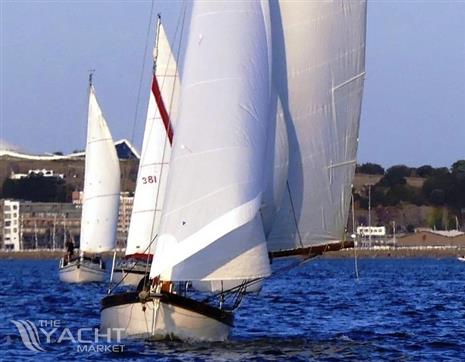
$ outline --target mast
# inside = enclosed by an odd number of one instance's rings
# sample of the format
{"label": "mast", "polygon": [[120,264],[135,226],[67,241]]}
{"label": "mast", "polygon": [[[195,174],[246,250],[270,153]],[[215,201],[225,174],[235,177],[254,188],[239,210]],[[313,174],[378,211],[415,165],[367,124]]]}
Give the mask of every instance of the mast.
{"label": "mast", "polygon": [[371,241],[372,237],[372,233],[371,216],[371,184],[368,184],[368,224],[369,236],[368,234],[369,240],[369,247],[373,246],[372,245]]}
{"label": "mast", "polygon": [[37,226],[37,221],[35,218],[34,223],[34,233],[35,247],[36,251],[38,248],[38,243]]}
{"label": "mast", "polygon": [[156,75],[156,69],[158,54],[158,49],[159,41],[161,26],[161,14],[159,13],[158,12],[157,17],[156,34],[155,41],[155,45],[153,53],[153,67],[152,69],[154,78]]}
{"label": "mast", "polygon": [[66,247],[67,238],[66,221],[66,216],[64,212],[63,215],[63,247]]}
{"label": "mast", "polygon": [[55,250],[56,248],[56,214],[55,212],[54,216],[52,236],[52,249]]}
{"label": "mast", "polygon": [[95,71],[95,69],[90,69],[89,72],[89,88],[91,88],[93,84],[93,74]]}

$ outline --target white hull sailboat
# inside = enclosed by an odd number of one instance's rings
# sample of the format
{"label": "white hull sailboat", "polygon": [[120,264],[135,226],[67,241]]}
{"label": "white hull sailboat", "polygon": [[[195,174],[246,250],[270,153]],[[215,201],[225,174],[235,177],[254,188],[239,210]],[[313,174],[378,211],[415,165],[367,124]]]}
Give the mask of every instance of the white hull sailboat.
{"label": "white hull sailboat", "polygon": [[[211,8],[218,8],[221,19],[230,24],[248,19],[239,32],[253,40],[244,47],[240,37],[227,39],[232,43],[223,46],[230,51],[224,56],[232,66],[217,70],[223,75],[219,82],[220,88],[213,87],[209,92],[214,92],[220,97],[219,103],[227,104],[231,112],[225,110],[227,130],[216,134],[205,132],[199,138],[191,129],[208,129],[218,117],[203,102],[196,102],[194,111],[188,101],[181,108],[175,131],[176,140],[170,160],[163,209],[150,272],[151,283],[140,286],[136,292],[109,295],[101,301],[101,328],[125,328],[125,337],[166,338],[223,341],[228,338],[233,322],[233,310],[237,307],[245,289],[242,281],[260,279],[270,274],[269,260],[259,215],[262,173],[252,166],[263,164],[264,152],[256,152],[255,143],[246,144],[236,152],[233,128],[245,130],[249,124],[258,131],[254,138],[259,148],[266,144],[266,127],[267,103],[266,96],[269,85],[269,68],[264,25],[259,3],[250,2],[245,7],[245,14],[241,11],[231,14],[231,9],[242,10],[234,3],[199,3],[195,4],[190,33],[197,32],[196,28],[215,18],[209,15]],[[222,38],[216,29],[210,27],[207,35],[213,39],[201,55],[194,50],[196,41],[189,42],[186,58],[188,64],[211,64],[224,50],[217,47]],[[216,75],[198,71],[190,66],[186,66],[182,90],[187,99],[208,99],[195,77],[200,76],[208,84]],[[224,290],[214,294],[209,293],[210,299],[195,296],[202,293],[184,289],[185,281],[208,283],[215,281],[227,281],[237,288],[237,293]],[[180,232],[188,232],[182,238],[193,236],[200,229],[199,241],[204,245],[180,241],[178,250],[171,250],[171,226],[166,225],[167,220],[186,227],[186,231],[176,227]],[[182,196],[182,204],[192,206],[185,215],[187,220],[180,220],[180,214],[164,219],[165,210],[174,209],[176,196]],[[172,266],[185,266],[182,275],[170,275]],[[200,175],[213,183],[196,183],[194,175]],[[191,115],[196,124],[183,121],[182,113]],[[191,141],[204,142],[205,152],[197,148]],[[209,151],[213,158],[209,161],[201,157]],[[252,67],[254,61],[263,66],[258,70]],[[222,175],[219,165],[228,165]],[[253,95],[255,86],[263,91]],[[231,88],[236,90],[232,96],[227,93]],[[190,175],[183,175],[186,167],[185,161]],[[205,111],[206,117],[200,116],[199,111]],[[245,109],[255,109],[256,115]],[[192,152],[192,158],[183,156]],[[219,217],[217,224],[210,223]],[[249,66],[243,67],[244,59]],[[253,201],[247,200],[253,194]],[[227,189],[230,184],[234,189]]]}
{"label": "white hull sailboat", "polygon": [[60,281],[68,283],[102,282],[105,280],[105,264],[101,258],[89,258],[79,257],[68,262],[67,262],[65,257],[60,260],[59,273],[59,277]]}
{"label": "white hull sailboat", "polygon": [[100,254],[113,249],[115,245],[120,193],[120,173],[119,162],[111,135],[100,107],[97,101],[94,88],[92,84],[92,73],[89,77],[89,102],[84,184],[83,201],[81,222],[80,255],[75,258],[69,255],[60,260],[59,269],[59,277],[61,281],[71,283],[102,282],[105,277],[105,264],[101,258]]}
{"label": "white hull sailboat", "polygon": [[[123,328],[125,338],[174,338],[194,340],[223,341],[228,338],[233,322],[233,315],[249,285],[271,275],[270,258],[293,257],[304,261],[319,254],[353,245],[342,241],[349,206],[351,185],[355,168],[364,74],[366,3],[349,1],[327,2],[292,2],[280,0],[271,2],[193,1],[184,63],[179,116],[177,120],[163,207],[148,282],[139,284],[137,291],[106,296],[101,302],[101,328]],[[206,290],[202,292],[189,290],[189,285]]]}
{"label": "white hull sailboat", "polygon": [[120,295],[107,296],[102,303],[101,318],[101,328],[105,330],[109,329],[114,331],[121,326],[125,326],[121,334],[121,338],[138,338],[159,340],[168,339],[196,340],[209,341],[223,341],[227,339],[233,323],[233,314],[223,310],[208,306],[202,303],[176,294],[163,292],[156,294],[150,294],[142,297],[137,291]]}
{"label": "white hull sailboat", "polygon": [[122,286],[137,286],[140,282],[146,273],[145,272],[146,268],[144,266],[133,268],[131,267],[126,269],[123,264],[119,264],[117,270],[115,266],[112,279],[112,283]]}
{"label": "white hull sailboat", "polygon": [[148,276],[150,269],[152,258],[150,254],[134,254],[130,257],[126,257],[119,261],[115,266],[113,270],[113,274],[111,282],[115,285],[128,286],[137,286],[144,277],[144,276]]}

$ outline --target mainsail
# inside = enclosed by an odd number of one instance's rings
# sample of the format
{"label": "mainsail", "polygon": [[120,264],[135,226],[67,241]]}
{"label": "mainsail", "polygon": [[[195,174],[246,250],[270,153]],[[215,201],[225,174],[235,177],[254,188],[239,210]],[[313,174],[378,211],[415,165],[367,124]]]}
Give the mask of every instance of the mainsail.
{"label": "mainsail", "polygon": [[115,245],[120,195],[120,171],[119,162],[111,135],[106,122],[96,98],[94,87],[90,84],[89,91],[89,101],[85,166],[84,197],[82,209],[80,248],[82,252],[97,253],[112,250]]}
{"label": "mainsail", "polygon": [[291,2],[283,1],[270,2],[273,45],[273,79],[282,107],[282,113],[277,117],[283,117],[286,123],[289,142],[289,163],[287,191],[268,238],[268,247],[271,252],[291,251],[283,255],[305,253],[311,246],[322,246],[340,243],[346,223],[350,199],[351,185],[355,169],[364,75],[366,12],[366,3],[361,1],[309,2]]}
{"label": "mainsail", "polygon": [[162,280],[231,280],[261,278],[269,275],[270,271],[264,232],[259,210],[262,200],[269,120],[268,116],[270,101],[270,71],[268,38],[262,8],[260,2],[198,2],[193,5],[183,76],[182,99],[171,160],[160,232],[151,269],[151,277],[160,276]]}
{"label": "mainsail", "polygon": [[173,114],[170,109],[176,109],[179,89],[179,81],[177,70],[176,60],[170,46],[164,29],[159,18],[159,23],[157,35],[157,41],[154,51],[154,71],[150,93],[142,150],[132,213],[127,242],[126,255],[132,255],[138,253],[152,254],[155,246],[153,242],[158,230],[165,191],[168,172],[168,165],[171,154],[171,145],[173,134]]}

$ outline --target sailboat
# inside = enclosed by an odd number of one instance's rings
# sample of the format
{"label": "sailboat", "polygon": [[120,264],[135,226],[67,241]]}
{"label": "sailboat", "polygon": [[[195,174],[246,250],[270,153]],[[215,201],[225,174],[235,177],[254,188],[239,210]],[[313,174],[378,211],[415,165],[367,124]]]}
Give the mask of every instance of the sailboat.
{"label": "sailboat", "polygon": [[[352,242],[344,240],[344,228],[347,221],[352,179],[354,174],[364,76],[366,3],[349,1],[327,2],[197,2],[192,5],[188,42],[185,54],[179,111],[161,220],[148,282],[139,286],[137,291],[106,296],[101,302],[101,328],[122,331],[122,337],[139,338],[222,341],[228,338],[234,319],[233,314],[244,296],[247,286],[271,275],[270,261],[277,257],[296,258],[296,265],[325,252],[353,246]],[[189,288],[191,282],[213,282],[222,286],[219,292],[200,293]],[[235,286],[227,288],[223,285],[232,281]]]}
{"label": "sailboat", "polygon": [[100,107],[97,101],[91,73],[89,77],[89,97],[85,169],[80,241],[80,253],[78,257],[66,256],[60,260],[59,269],[59,277],[61,281],[71,283],[100,282],[104,280],[105,274],[105,264],[100,255],[103,252],[112,250],[115,246],[120,194],[120,173],[119,162],[111,135]]}
{"label": "sailboat", "polygon": [[153,75],[144,134],[142,151],[131,219],[128,234],[125,257],[115,265],[112,281],[116,284],[137,286],[141,279],[149,273],[155,247],[154,240],[158,230],[163,202],[168,172],[174,123],[172,122],[173,116],[171,109],[175,109],[179,90],[179,81],[176,60],[161,22],[161,16],[158,14],[156,44],[153,54]]}

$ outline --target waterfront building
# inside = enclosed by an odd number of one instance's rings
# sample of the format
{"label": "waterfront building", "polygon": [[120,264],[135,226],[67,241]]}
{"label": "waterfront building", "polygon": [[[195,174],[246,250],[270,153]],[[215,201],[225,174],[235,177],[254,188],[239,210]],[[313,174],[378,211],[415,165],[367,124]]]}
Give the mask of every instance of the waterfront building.
{"label": "waterfront building", "polygon": [[[73,192],[73,203],[36,202],[17,200],[0,200],[0,249],[12,251],[46,249],[63,249],[67,240],[72,240],[76,247],[79,247],[82,204],[81,203],[82,192]],[[117,235],[117,248],[121,249],[125,247],[134,197],[128,192],[121,194]]]}
{"label": "waterfront building", "polygon": [[465,233],[457,230],[436,230],[425,228],[417,228],[413,234],[408,234],[398,239],[398,247],[412,247],[435,248],[441,247],[454,248],[461,248],[465,247]]}
{"label": "waterfront building", "polygon": [[[129,227],[132,210],[133,202],[133,193],[127,192],[122,192],[120,195],[120,200],[118,220],[117,229],[117,233],[116,248],[121,249],[125,248]],[[76,191],[72,193],[72,203],[76,205],[82,205],[83,191]]]}
{"label": "waterfront building", "polygon": [[20,233],[19,212],[19,208],[20,202],[13,200],[1,200],[0,205],[0,227],[1,231],[0,240],[0,245],[1,249],[8,250],[20,250]]}

